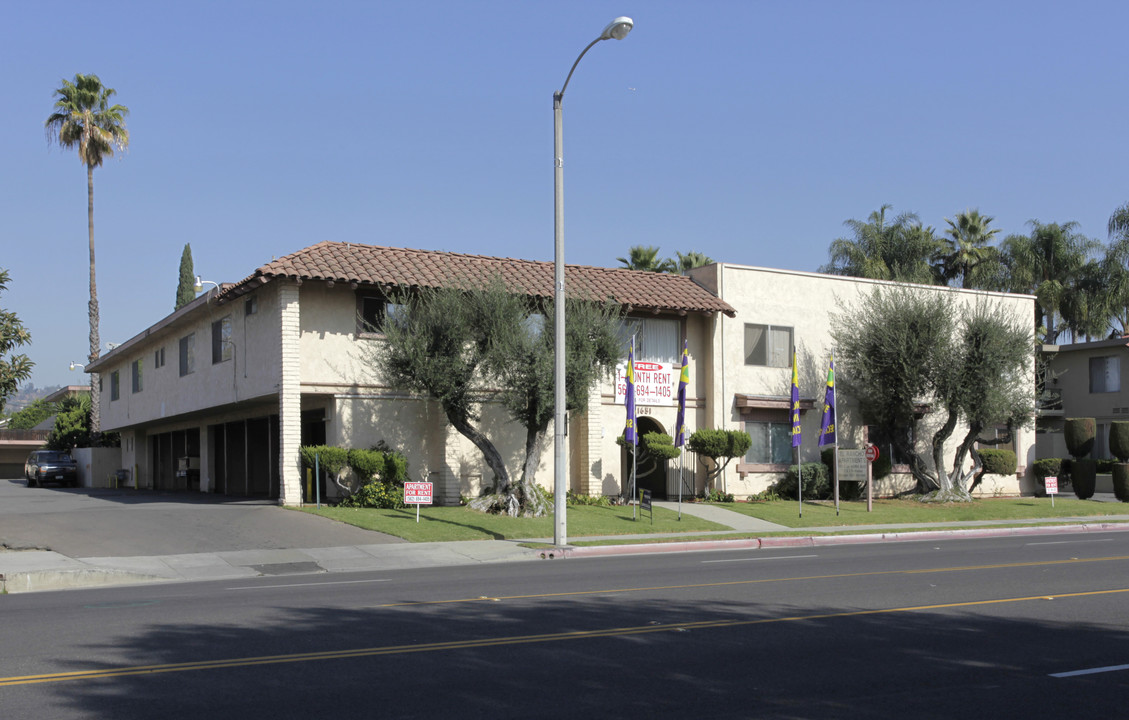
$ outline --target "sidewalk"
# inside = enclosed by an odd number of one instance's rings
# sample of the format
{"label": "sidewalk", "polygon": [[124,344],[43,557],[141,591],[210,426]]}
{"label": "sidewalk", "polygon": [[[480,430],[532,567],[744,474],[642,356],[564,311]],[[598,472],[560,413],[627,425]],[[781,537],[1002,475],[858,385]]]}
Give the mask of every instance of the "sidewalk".
{"label": "sidewalk", "polygon": [[[540,559],[728,549],[745,549],[967,538],[1013,535],[1059,534],[1071,532],[1129,531],[1129,515],[1015,521],[970,521],[935,524],[905,524],[793,529],[754,518],[713,505],[683,502],[680,512],[727,526],[732,530],[695,533],[695,541],[677,542],[678,534],[664,534],[571,538],[583,542],[632,539],[661,540],[665,542],[538,549],[522,548],[521,543],[552,544],[552,538],[407,544],[378,544],[306,549],[269,549],[135,557],[94,557],[74,558],[46,550],[0,551],[0,591],[9,593],[175,581],[221,580],[331,572],[374,571],[525,561]],[[734,534],[796,532],[787,536],[730,539]],[[655,505],[677,512],[677,502],[655,501]]]}

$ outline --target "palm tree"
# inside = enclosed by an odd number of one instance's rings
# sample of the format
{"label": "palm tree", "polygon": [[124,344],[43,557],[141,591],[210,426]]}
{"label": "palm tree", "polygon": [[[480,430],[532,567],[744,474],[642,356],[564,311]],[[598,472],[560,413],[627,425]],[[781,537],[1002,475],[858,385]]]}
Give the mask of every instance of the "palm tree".
{"label": "palm tree", "polygon": [[[63,148],[77,148],[80,161],[87,168],[89,259],[89,284],[90,296],[88,308],[90,325],[89,360],[94,362],[99,356],[99,316],[95,272],[93,169],[102,165],[104,158],[112,156],[115,150],[123,150],[128,146],[129,134],[123,122],[129,108],[109,102],[116,90],[104,87],[96,75],[76,74],[73,82],[63,79],[62,86],[53,92],[57,99],[53,111],[44,124],[50,141],[55,141]],[[96,436],[100,429],[100,395],[97,375],[91,373],[91,432]]]}
{"label": "palm tree", "polygon": [[675,263],[668,259],[658,259],[660,247],[642,245],[629,247],[629,258],[616,258],[626,269],[654,272],[673,272],[677,270]]}
{"label": "palm tree", "polygon": [[715,262],[713,259],[697,251],[692,251],[686,254],[676,251],[677,259],[676,263],[678,272],[683,274],[692,269],[705,266]]}
{"label": "palm tree", "polygon": [[1109,221],[1108,230],[1110,241],[1103,262],[1108,283],[1107,289],[1110,306],[1111,324],[1113,320],[1119,324],[1121,334],[1129,333],[1129,203],[1116,209]]}
{"label": "palm tree", "polygon": [[915,213],[901,213],[891,222],[887,220],[887,211],[893,207],[885,203],[878,210],[871,213],[866,222],[852,219],[843,222],[852,232],[854,238],[840,238],[833,241],[829,248],[830,261],[819,270],[831,274],[877,279],[932,283],[933,273],[928,261],[936,254],[938,243],[931,228],[923,226]]}
{"label": "palm tree", "polygon": [[949,227],[943,240],[941,253],[938,259],[941,276],[946,284],[959,279],[961,288],[984,287],[984,282],[977,276],[990,273],[982,273],[998,258],[998,250],[989,244],[993,237],[1000,233],[998,228],[987,228],[994,218],[982,215],[974,208],[958,214],[955,220],[946,218]]}
{"label": "palm tree", "polygon": [[1032,228],[1030,235],[1011,235],[1003,241],[1004,262],[1009,268],[1012,281],[1010,290],[1034,294],[1036,298],[1035,313],[1035,326],[1045,331],[1044,342],[1054,343],[1062,329],[1055,326],[1056,317],[1060,317],[1065,296],[1072,290],[1091,253],[1098,246],[1097,242],[1077,232],[1077,222],[1044,224],[1032,219],[1029,224]]}

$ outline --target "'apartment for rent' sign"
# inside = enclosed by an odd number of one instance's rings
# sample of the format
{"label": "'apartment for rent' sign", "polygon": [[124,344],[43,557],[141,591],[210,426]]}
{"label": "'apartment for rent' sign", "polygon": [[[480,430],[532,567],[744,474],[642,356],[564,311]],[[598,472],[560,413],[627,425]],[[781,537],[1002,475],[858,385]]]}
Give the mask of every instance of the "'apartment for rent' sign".
{"label": "'apartment for rent' sign", "polygon": [[[678,377],[673,371],[673,365],[669,363],[658,363],[638,361],[634,364],[636,405],[650,405],[654,406],[671,405],[675,404]],[[616,390],[615,403],[620,404],[626,403],[626,364],[616,367]]]}

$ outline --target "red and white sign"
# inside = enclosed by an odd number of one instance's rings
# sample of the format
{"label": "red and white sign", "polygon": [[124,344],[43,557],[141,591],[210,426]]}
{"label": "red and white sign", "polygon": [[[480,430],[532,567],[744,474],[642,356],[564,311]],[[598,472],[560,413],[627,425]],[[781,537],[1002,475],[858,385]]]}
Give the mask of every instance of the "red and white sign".
{"label": "red and white sign", "polygon": [[1057,494],[1059,493],[1057,476],[1049,476],[1045,478],[1045,486],[1047,494]]}
{"label": "red and white sign", "polygon": [[406,482],[404,485],[404,502],[407,504],[432,504],[433,500],[433,483],[429,482]]}
{"label": "red and white sign", "polygon": [[[672,364],[636,361],[634,365],[636,405],[667,406],[675,404],[679,375],[674,372]],[[615,404],[626,404],[626,364],[616,367]]]}
{"label": "red and white sign", "polygon": [[878,447],[875,445],[871,444],[866,447],[866,457],[867,461],[872,462],[876,461],[880,455]]}

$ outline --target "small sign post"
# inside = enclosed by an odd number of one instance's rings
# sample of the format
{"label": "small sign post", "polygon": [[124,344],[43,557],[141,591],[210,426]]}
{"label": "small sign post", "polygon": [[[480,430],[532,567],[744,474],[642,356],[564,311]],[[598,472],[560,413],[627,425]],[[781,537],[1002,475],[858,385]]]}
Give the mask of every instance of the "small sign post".
{"label": "small sign post", "polygon": [[1049,476],[1045,478],[1045,485],[1047,494],[1051,497],[1052,507],[1054,507],[1054,496],[1059,492],[1058,487],[1058,481],[1057,476]]}
{"label": "small sign post", "polygon": [[867,461],[867,511],[872,512],[873,484],[873,464],[878,458],[880,454],[877,446],[868,442],[865,453]]}
{"label": "small sign post", "polygon": [[652,491],[649,489],[642,489],[640,492],[640,507],[641,511],[649,511],[651,524],[653,527],[653,518]]}
{"label": "small sign post", "polygon": [[404,482],[404,500],[405,504],[412,504],[416,505],[417,511],[417,524],[419,521],[419,507],[423,504],[432,504],[433,500],[433,483],[429,482]]}

